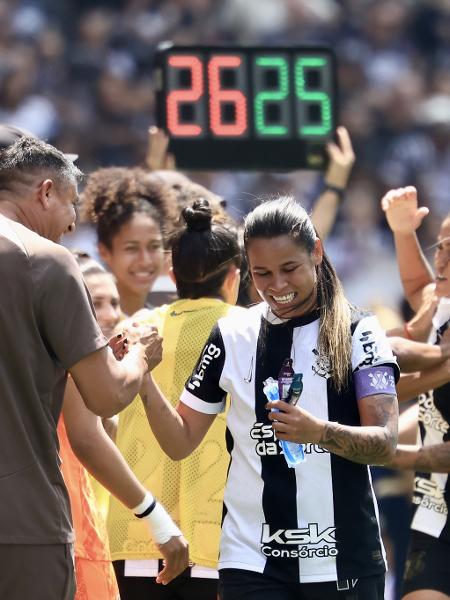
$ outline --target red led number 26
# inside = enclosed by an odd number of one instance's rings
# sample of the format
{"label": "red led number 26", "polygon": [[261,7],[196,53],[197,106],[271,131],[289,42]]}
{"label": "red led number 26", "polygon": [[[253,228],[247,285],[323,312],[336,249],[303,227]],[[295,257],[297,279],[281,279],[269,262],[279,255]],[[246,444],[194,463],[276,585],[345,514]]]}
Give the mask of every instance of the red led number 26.
{"label": "red led number 26", "polygon": [[[234,89],[221,89],[220,70],[224,68],[238,68],[242,62],[240,56],[232,56],[220,55],[210,59],[208,63],[210,128],[215,135],[222,136],[240,136],[246,131],[248,122],[247,117],[247,104],[245,96],[241,91]],[[180,103],[195,103],[200,100],[205,91],[202,64],[199,58],[195,56],[179,55],[169,56],[169,66],[175,68],[189,69],[191,73],[191,88],[172,90],[167,97],[167,123],[168,129],[172,135],[193,137],[198,136],[202,133],[202,126],[196,123],[182,123],[180,117]],[[223,123],[221,107],[223,103],[233,104],[234,108],[234,123]]]}

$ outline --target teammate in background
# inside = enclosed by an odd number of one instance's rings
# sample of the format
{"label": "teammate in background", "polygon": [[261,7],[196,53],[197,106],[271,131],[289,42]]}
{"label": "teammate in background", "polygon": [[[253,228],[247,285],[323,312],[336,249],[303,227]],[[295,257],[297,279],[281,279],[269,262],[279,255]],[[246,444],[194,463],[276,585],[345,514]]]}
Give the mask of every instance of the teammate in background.
{"label": "teammate in background", "polygon": [[[388,466],[416,471],[413,498],[415,513],[412,521],[411,543],[404,581],[403,600],[438,600],[450,598],[450,527],[448,519],[450,484],[448,475],[450,468],[449,422],[450,360],[439,366],[412,376],[409,385],[410,397],[419,394],[418,409],[421,446],[399,445],[394,459]],[[394,236],[401,279],[407,300],[415,311],[420,311],[422,306],[434,295],[438,297],[438,305],[432,321],[433,325],[429,340],[432,344],[442,344],[448,336],[450,321],[450,214],[442,221],[434,257],[435,276],[424,257],[417,239],[416,231],[429,211],[426,207],[418,207],[417,192],[412,186],[389,191],[382,200],[382,207]]]}
{"label": "teammate in background", "polygon": [[[175,219],[175,196],[169,188],[140,168],[110,167],[100,169],[90,174],[82,194],[80,215],[82,220],[91,222],[95,226],[99,254],[104,262],[115,276],[120,298],[120,305],[125,317],[146,306],[150,307],[148,295],[155,281],[163,270],[165,261],[164,240],[166,229],[170,229]],[[103,515],[107,517],[109,494],[97,481],[92,480],[93,488]]]}
{"label": "teammate in background", "polygon": [[[134,508],[140,505],[147,495],[147,491],[132,472],[115,445],[106,434],[100,418],[86,408],[73,381],[69,379],[63,406],[63,415],[58,424],[58,433],[61,449],[62,470],[69,493],[75,534],[75,565],[77,588],[75,600],[116,600],[119,593],[110,555],[106,525],[98,507],[89,478],[83,466],[95,477],[132,512]],[[113,276],[85,253],[74,253],[91,296],[99,324],[105,336],[111,338],[120,317],[119,297]],[[166,561],[164,569],[158,576],[158,582],[167,583],[185,569],[188,563],[187,543],[160,504],[145,520],[151,535],[156,529],[160,550]],[[119,347],[120,359],[124,353]],[[124,337],[120,333],[115,339]]]}
{"label": "teammate in background", "polygon": [[2,406],[0,442],[0,496],[3,500],[0,515],[0,596],[11,600],[29,598],[37,600],[72,599],[75,589],[72,554],[73,536],[68,495],[59,467],[56,426],[61,409],[67,374],[69,370],[87,408],[102,416],[116,414],[132,400],[140,387],[143,375],[158,359],[158,339],[156,331],[138,341],[120,363],[115,359],[97,323],[78,265],[72,255],[57,243],[64,233],[74,228],[77,185],[81,172],[67,157],[50,145],[32,137],[23,137],[0,151],[0,277],[2,282],[0,330],[3,350],[0,366],[0,395]]}
{"label": "teammate in background", "polygon": [[[149,427],[144,407],[140,401],[134,403],[127,412],[120,416],[116,443],[139,479],[156,494],[182,529],[189,542],[191,559],[194,565],[162,591],[154,582],[161,553],[159,548],[149,542],[147,532],[117,501],[111,498],[108,522],[111,549],[122,599],[217,600],[217,565],[223,493],[229,459],[225,443],[225,417],[218,418],[203,442],[192,456],[180,462],[174,462],[163,454]],[[176,404],[185,383],[212,328],[220,317],[227,315],[234,317],[246,311],[235,307],[239,282],[240,253],[236,233],[232,227],[212,221],[212,212],[206,200],[199,200],[182,210],[182,223],[169,242],[172,249],[173,275],[180,300],[151,311],[142,311],[135,317],[157,326],[164,338],[163,359],[154,378],[172,404]]]}
{"label": "teammate in background", "polygon": [[[282,198],[259,205],[245,220],[244,241],[252,277],[263,302],[239,316],[221,318],[208,339],[195,370],[187,382],[176,411],[165,399],[149,375],[141,391],[151,426],[164,451],[177,460],[187,456],[195,449],[219,413],[224,410],[226,393],[232,395],[227,420],[227,437],[231,458],[224,498],[224,514],[220,551],[220,595],[222,600],[249,600],[334,599],[383,600],[385,563],[368,465],[383,463],[394,455],[397,437],[397,404],[394,381],[399,371],[383,331],[374,317],[359,314],[351,308],[311,222],[303,208],[291,198]],[[281,400],[267,403],[262,387],[268,377],[278,378],[283,364],[290,357],[295,371],[303,374],[303,392],[296,407]],[[304,443],[307,461],[289,469],[276,439]]]}
{"label": "teammate in background", "polygon": [[96,229],[100,256],[115,276],[120,297],[121,307],[125,316],[132,314],[146,306],[148,293],[164,266],[164,237],[167,228],[171,227],[175,219],[175,197],[170,188],[141,169],[110,167],[93,172],[88,178],[82,196],[81,217],[92,222]]}
{"label": "teammate in background", "polygon": [[[345,127],[339,126],[336,131],[336,142],[330,141],[327,145],[327,151],[329,158],[329,163],[324,176],[324,189],[312,208],[311,220],[323,242],[328,237],[335,222],[338,209],[344,198],[345,192],[355,159],[354,153],[349,133]],[[146,159],[146,166],[156,176],[160,178],[172,188],[177,196],[180,211],[186,204],[202,197],[207,199],[217,217],[225,207],[227,203],[221,197],[192,181],[184,175],[176,171],[176,163],[174,155],[168,152],[169,139],[165,132],[153,126],[149,128],[148,147]]]}
{"label": "teammate in background", "polygon": [[[191,206],[196,201],[206,200],[208,204],[215,222],[230,223],[230,218],[225,211],[226,201],[203,186],[191,180],[183,174],[178,171],[170,170],[159,170],[151,173],[151,177],[165,185],[169,186],[176,198],[177,216],[176,225],[183,209],[187,206]],[[171,265],[169,252],[164,266],[164,270],[156,280],[148,298],[149,302],[156,306],[170,303],[177,299],[176,287],[170,274]]]}

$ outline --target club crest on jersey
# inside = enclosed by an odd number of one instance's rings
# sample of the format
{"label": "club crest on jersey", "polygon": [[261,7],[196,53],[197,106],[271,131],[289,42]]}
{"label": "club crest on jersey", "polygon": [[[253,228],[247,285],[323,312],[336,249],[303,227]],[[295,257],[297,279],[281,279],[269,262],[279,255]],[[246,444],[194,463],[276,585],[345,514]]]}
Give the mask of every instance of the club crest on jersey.
{"label": "club crest on jersey", "polygon": [[325,356],[320,356],[320,355],[317,349],[313,349],[312,351],[315,356],[315,364],[312,365],[312,369],[315,374],[328,380],[331,376],[331,364],[329,358]]}

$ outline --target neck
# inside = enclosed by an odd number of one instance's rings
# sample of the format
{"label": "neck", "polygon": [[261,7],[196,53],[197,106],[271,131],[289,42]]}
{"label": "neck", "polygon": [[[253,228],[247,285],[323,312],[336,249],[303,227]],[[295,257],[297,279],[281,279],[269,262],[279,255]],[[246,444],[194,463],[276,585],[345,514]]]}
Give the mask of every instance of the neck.
{"label": "neck", "polygon": [[19,205],[12,201],[7,199],[3,200],[0,200],[0,214],[9,219],[20,223],[30,229],[32,229],[28,220],[25,213],[20,209]]}
{"label": "neck", "polygon": [[134,294],[127,289],[124,289],[118,281],[117,285],[120,298],[120,303],[122,310],[126,315],[131,316],[136,312],[144,307],[147,295]]}

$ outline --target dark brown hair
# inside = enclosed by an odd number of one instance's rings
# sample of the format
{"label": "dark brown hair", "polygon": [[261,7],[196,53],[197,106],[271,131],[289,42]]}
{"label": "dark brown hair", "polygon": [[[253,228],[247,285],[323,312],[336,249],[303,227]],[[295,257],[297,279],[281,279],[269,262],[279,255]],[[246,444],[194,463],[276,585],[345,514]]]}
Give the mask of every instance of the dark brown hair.
{"label": "dark brown hair", "polygon": [[99,242],[111,249],[113,239],[123,225],[129,221],[135,213],[144,213],[153,219],[158,225],[163,235],[167,235],[167,224],[174,221],[176,204],[174,194],[169,187],[150,175],[145,170],[138,168],[111,167],[97,170],[88,177],[86,185],[81,197],[81,219],[91,221],[95,225]]}
{"label": "dark brown hair", "polygon": [[207,200],[199,199],[190,206],[185,207],[181,212],[182,224],[169,240],[172,251],[172,263],[179,298],[197,298],[219,295],[222,286],[231,264],[239,267],[241,256],[238,240],[237,232],[233,225],[214,221],[211,208]]}
{"label": "dark brown hair", "polygon": [[[318,351],[321,356],[330,360],[331,367],[337,389],[341,389],[345,384],[351,364],[351,307],[344,295],[343,289],[334,269],[324,252],[321,264],[317,266],[317,293],[320,316]],[[287,235],[297,244],[312,254],[318,235],[308,215],[302,206],[291,197],[287,196],[265,202],[256,207],[245,219],[244,228],[244,244],[246,249],[253,238],[265,238],[269,239],[283,235]]]}

